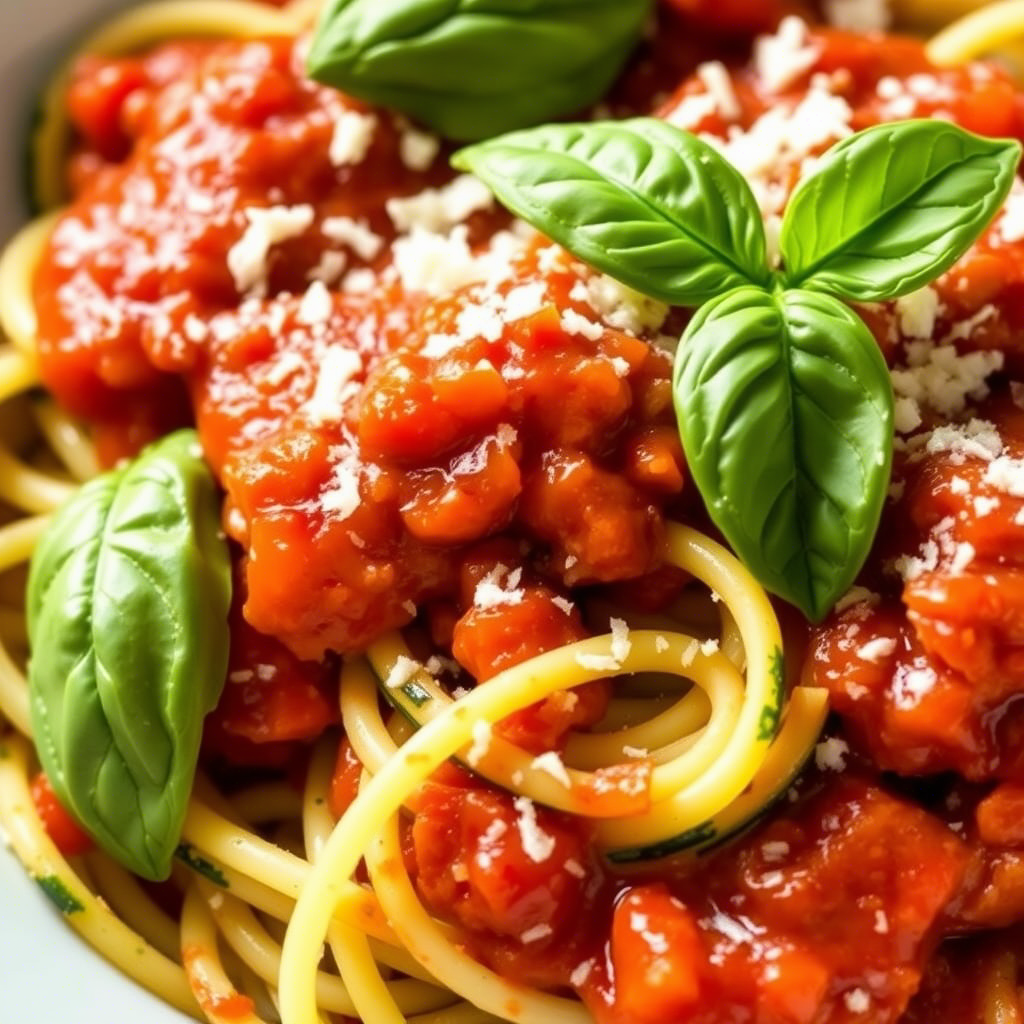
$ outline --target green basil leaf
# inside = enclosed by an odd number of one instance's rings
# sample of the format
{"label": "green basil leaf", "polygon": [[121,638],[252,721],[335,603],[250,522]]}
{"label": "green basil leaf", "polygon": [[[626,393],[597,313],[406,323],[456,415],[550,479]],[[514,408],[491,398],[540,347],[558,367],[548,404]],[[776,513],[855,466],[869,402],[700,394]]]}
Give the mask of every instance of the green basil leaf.
{"label": "green basil leaf", "polygon": [[878,125],[842,141],[824,156],[815,174],[798,187],[787,206],[780,237],[785,284],[832,292],[852,301],[873,301],[898,297],[928,284],[955,263],[987,228],[1010,190],[1022,148],[1018,142],[977,137],[948,122],[920,120]]}
{"label": "green basil leaf", "polygon": [[510,210],[587,263],[644,294],[672,304],[694,306],[741,284],[767,284],[769,279],[763,223],[753,196],[744,178],[710,146],[694,136],[658,120],[643,118],[624,121],[546,126],[511,134],[458,152],[453,159],[454,166],[478,175]]}
{"label": "green basil leaf", "polygon": [[891,468],[893,401],[889,374],[877,344],[861,320],[838,300],[814,292],[792,291],[774,295],[746,286],[705,305],[690,324],[678,348],[674,385],[675,404],[688,464],[711,516],[746,565],[765,587],[796,605],[813,621],[820,620],[850,586],[866,557],[877,528]]}
{"label": "green basil leaf", "polygon": [[334,0],[326,5],[313,40],[308,62],[310,76],[370,102],[402,111],[450,138],[469,142],[578,112],[605,95],[637,41],[653,5],[651,0]]}
{"label": "green basil leaf", "polygon": [[219,529],[219,501],[212,476],[200,456],[194,431],[182,431],[154,444],[129,465],[89,482],[57,515],[33,556],[27,588],[30,648],[29,680],[33,726],[40,759],[60,800],[110,854],[137,873],[151,879],[166,878],[179,839],[196,766],[204,716],[215,706],[225,680],[228,648],[227,618],[231,589],[228,547]]}

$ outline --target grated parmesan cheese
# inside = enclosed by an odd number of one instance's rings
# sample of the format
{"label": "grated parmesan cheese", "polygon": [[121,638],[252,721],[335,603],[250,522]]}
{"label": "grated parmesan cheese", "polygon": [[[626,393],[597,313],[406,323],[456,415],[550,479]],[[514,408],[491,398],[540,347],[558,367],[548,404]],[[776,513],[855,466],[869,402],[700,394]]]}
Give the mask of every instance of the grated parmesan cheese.
{"label": "grated parmesan cheese", "polygon": [[571,780],[566,767],[559,754],[555,751],[547,751],[533,759],[531,765],[534,769],[544,772],[567,788],[571,788]]}
{"label": "grated parmesan cheese", "polygon": [[885,637],[878,637],[861,646],[856,653],[860,659],[868,662],[877,663],[889,656],[896,650],[897,642],[895,638]]}
{"label": "grated parmesan cheese", "polygon": [[480,580],[475,589],[473,606],[480,609],[489,609],[502,606],[518,605],[524,600],[524,591],[519,588],[523,570],[519,569],[510,572],[507,566],[499,564]]}
{"label": "grated parmesan cheese", "polygon": [[437,233],[444,232],[463,222],[476,212],[493,207],[494,198],[489,188],[479,179],[472,175],[462,174],[440,189],[428,189],[408,197],[389,199],[385,205],[388,213],[398,232],[408,233],[416,228]]}
{"label": "grated parmesan cheese", "polygon": [[473,743],[467,753],[466,758],[471,767],[476,767],[489,751],[493,733],[492,726],[489,721],[481,719],[474,722],[472,728]]}
{"label": "grated parmesan cheese", "polygon": [[869,993],[861,988],[854,988],[844,994],[844,1002],[847,1009],[852,1013],[862,1014],[867,1012],[870,1008],[871,1004],[871,998]]}
{"label": "grated parmesan cheese", "polygon": [[366,221],[341,216],[324,219],[322,227],[323,234],[332,241],[346,245],[362,259],[368,261],[374,259],[380,252],[384,244],[384,239],[370,229]]}
{"label": "grated parmesan cheese", "polygon": [[1018,498],[1024,498],[1024,460],[1014,458],[1004,455],[1000,455],[990,461],[985,471],[984,482],[1002,492]]}
{"label": "grated parmesan cheese", "polygon": [[815,764],[819,770],[828,770],[838,772],[844,771],[846,766],[845,758],[849,751],[848,744],[842,739],[835,737],[831,737],[815,745]]}
{"label": "grated parmesan cheese", "polygon": [[240,238],[227,253],[227,263],[239,294],[261,297],[266,294],[269,256],[271,250],[275,245],[302,235],[314,222],[314,211],[311,205],[306,204],[295,206],[274,206],[266,208],[249,207],[243,210],[248,225]]}
{"label": "grated parmesan cheese", "polygon": [[1013,185],[996,223],[995,231],[997,235],[1003,242],[1011,244],[1024,240],[1024,185],[1019,178],[1015,177]]}
{"label": "grated parmesan cheese", "polygon": [[714,101],[716,110],[725,120],[737,120],[742,112],[728,71],[721,61],[702,62],[696,69],[696,74]]}
{"label": "grated parmesan cheese", "polygon": [[549,924],[542,923],[532,927],[520,934],[520,941],[524,944],[530,944],[544,939],[550,937],[553,933],[552,929]]}
{"label": "grated parmesan cheese", "polygon": [[556,843],[555,839],[540,828],[537,819],[536,807],[529,798],[520,796],[514,800],[513,805],[518,813],[517,826],[523,849],[527,856],[536,863],[541,863],[549,859],[554,851]]}
{"label": "grated parmesan cheese", "polygon": [[766,862],[775,863],[782,861],[789,855],[790,849],[789,842],[779,840],[765,842],[761,848],[762,857]]}
{"label": "grated parmesan cheese", "polygon": [[937,291],[929,285],[895,300],[895,308],[899,318],[900,328],[903,334],[909,338],[924,339],[932,337],[937,316],[941,305]]}
{"label": "grated parmesan cheese", "polygon": [[600,655],[577,653],[575,659],[578,665],[588,671],[618,673],[621,669],[621,664],[613,657],[606,655]]}
{"label": "grated parmesan cheese", "polygon": [[421,669],[421,665],[416,661],[404,655],[399,655],[385,680],[385,686],[390,689],[400,688],[410,681]]}
{"label": "grated parmesan cheese", "polygon": [[770,92],[779,93],[792,85],[814,65],[819,55],[819,47],[811,42],[807,25],[800,17],[788,16],[781,21],[775,35],[760,36],[755,42],[753,59],[756,72],[764,85]]}
{"label": "grated parmesan cheese", "polygon": [[628,658],[632,648],[632,643],[629,638],[629,629],[625,621],[620,618],[610,618],[610,627],[612,639],[611,644],[611,656],[621,664]]}
{"label": "grated parmesan cheese", "polygon": [[335,467],[331,486],[320,495],[320,505],[324,512],[331,513],[341,520],[347,519],[354,513],[361,503],[358,471],[349,465],[342,463]]}
{"label": "grated parmesan cheese", "polygon": [[605,332],[604,327],[600,324],[590,320],[572,309],[568,309],[561,312],[561,325],[565,332],[572,335],[578,335],[595,342],[601,339]]}
{"label": "grated parmesan cheese", "polygon": [[583,986],[589,977],[594,965],[594,959],[589,959],[578,964],[571,973],[569,978],[571,985],[577,988]]}
{"label": "grated parmesan cheese", "polygon": [[341,345],[331,345],[324,351],[313,394],[305,404],[304,410],[311,423],[317,426],[339,422],[343,419],[345,402],[359,391],[359,386],[352,379],[363,371],[362,359],[359,353]]}
{"label": "grated parmesan cheese", "polygon": [[304,294],[299,307],[296,318],[298,323],[308,326],[315,326],[327,323],[331,316],[333,305],[332,298],[325,284],[321,281],[315,280],[310,285]]}
{"label": "grated parmesan cheese", "polygon": [[346,110],[339,117],[335,124],[329,150],[329,157],[333,166],[338,167],[360,164],[365,158],[372,143],[378,122],[376,116],[369,114],[363,114],[356,111]]}
{"label": "grated parmesan cheese", "polygon": [[402,132],[399,141],[399,149],[400,157],[404,165],[413,171],[425,171],[432,165],[439,153],[441,145],[440,140],[434,135],[410,128]]}

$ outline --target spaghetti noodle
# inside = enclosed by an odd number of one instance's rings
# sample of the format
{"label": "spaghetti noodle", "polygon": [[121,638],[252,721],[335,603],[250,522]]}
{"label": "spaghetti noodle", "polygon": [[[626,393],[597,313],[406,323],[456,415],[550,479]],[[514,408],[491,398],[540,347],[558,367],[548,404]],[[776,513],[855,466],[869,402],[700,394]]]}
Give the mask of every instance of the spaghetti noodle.
{"label": "spaghetti noodle", "polygon": [[[335,744],[329,733],[309,758],[301,795],[280,780],[237,792],[221,791],[201,775],[189,806],[173,882],[181,892],[181,920],[174,920],[139,883],[99,852],[73,863],[58,851],[32,807],[31,719],[25,674],[24,567],[53,513],[101,464],[85,430],[55,402],[38,397],[40,321],[32,288],[61,214],[50,212],[15,238],[0,261],[0,322],[8,342],[0,352],[0,396],[6,404],[0,439],[0,497],[8,510],[0,534],[0,711],[10,727],[0,738],[0,821],[21,861],[83,937],[120,969],[183,1013],[219,1024],[259,1024],[279,1013],[285,1024],[315,1024],[331,1013],[378,1024],[482,1024],[496,1020],[587,1024],[594,1011],[565,989],[520,982],[478,956],[460,927],[432,908],[402,851],[411,813],[418,817],[437,770],[450,761],[471,769],[476,786],[508,795],[524,847],[556,841],[537,824],[537,815],[558,812],[584,827],[596,857],[626,880],[636,871],[685,872],[708,852],[744,830],[797,779],[825,724],[828,694],[818,686],[786,686],[782,631],[772,604],[748,571],[721,545],[688,525],[668,524],[657,560],[687,578],[692,622],[662,615],[653,629],[627,607],[608,633],[562,642],[507,666],[465,693],[421,657],[422,635],[383,630],[340,667],[340,718],[358,765],[358,783],[337,821],[330,808]],[[79,55],[117,57],[188,37],[292,37],[309,26],[318,5],[301,0],[279,10],[244,0],[176,0],[139,7],[87,38]],[[611,676],[618,680],[606,714],[563,733],[559,748],[542,751],[502,731],[502,723],[554,696],[574,707],[576,693]],[[1024,6],[1009,1],[978,11],[940,33],[927,48],[933,64],[952,68],[1020,40]],[[48,211],[62,204],[69,125],[65,100],[72,74],[66,70],[47,93],[33,149],[36,201]],[[985,1023],[1002,1021],[1016,993],[1015,961],[1003,957],[989,970]],[[367,225],[350,218],[342,230],[367,246]],[[943,21],[977,5],[946,3]],[[856,990],[830,995],[854,1012]],[[903,12],[911,21],[918,5],[904,2]]]}

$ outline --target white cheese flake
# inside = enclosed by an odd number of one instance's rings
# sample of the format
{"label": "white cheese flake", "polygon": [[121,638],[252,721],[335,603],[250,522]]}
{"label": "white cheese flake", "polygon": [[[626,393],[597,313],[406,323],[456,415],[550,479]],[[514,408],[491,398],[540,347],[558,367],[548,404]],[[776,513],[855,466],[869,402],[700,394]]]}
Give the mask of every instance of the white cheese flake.
{"label": "white cheese flake", "polygon": [[932,286],[926,286],[895,300],[895,308],[899,318],[900,329],[907,338],[924,339],[931,338],[934,332],[935,324],[941,305],[938,293]]}
{"label": "white cheese flake", "polygon": [[611,656],[621,664],[629,657],[632,647],[632,643],[629,638],[629,629],[627,623],[622,618],[610,618],[611,638]]}
{"label": "white cheese flake", "polygon": [[412,170],[421,172],[427,170],[438,156],[441,146],[440,140],[434,135],[415,129],[410,128],[402,132],[399,141],[399,149],[400,157],[404,165]]}
{"label": "white cheese flake", "polygon": [[323,511],[334,515],[337,519],[344,520],[350,517],[362,503],[359,487],[359,473],[357,469],[345,463],[341,463],[335,467],[330,487],[321,493],[320,504]]}
{"label": "white cheese flake", "polygon": [[376,116],[369,114],[363,114],[356,111],[346,110],[340,114],[335,124],[329,150],[329,157],[333,166],[339,167],[362,164],[372,143],[378,122]]}
{"label": "white cheese flake", "polygon": [[615,658],[608,655],[600,655],[581,653],[577,653],[574,658],[580,667],[588,671],[615,673],[621,672],[621,665]]}
{"label": "white cheese flake", "polygon": [[802,75],[813,67],[819,56],[819,47],[811,41],[807,24],[800,17],[788,16],[781,21],[775,35],[760,36],[754,43],[754,67],[760,79],[768,91],[775,93],[782,92],[797,81]]}
{"label": "white cheese flake", "polygon": [[523,590],[519,589],[522,573],[521,568],[510,572],[507,566],[499,564],[482,578],[476,586],[474,594],[474,607],[484,609],[521,604],[525,595]]}
{"label": "white cheese flake", "polygon": [[420,663],[404,655],[399,655],[390,670],[385,680],[385,686],[390,689],[397,689],[407,684],[421,669]]}
{"label": "white cheese flake", "polygon": [[595,962],[592,958],[582,962],[575,967],[571,973],[569,979],[572,986],[579,988],[585,984],[593,969]]}
{"label": "white cheese flake", "polygon": [[481,719],[474,722],[472,728],[473,744],[467,752],[466,759],[470,766],[475,768],[487,754],[490,748],[493,732],[492,725],[489,721]]}
{"label": "white cheese flake", "polygon": [[430,232],[442,233],[464,222],[474,213],[492,208],[495,199],[489,188],[479,179],[472,175],[465,174],[457,177],[439,189],[427,189],[412,196],[389,199],[385,205],[388,213],[398,232],[408,233],[417,228]]}
{"label": "white cheese flake", "polygon": [[895,638],[887,637],[878,637],[861,646],[856,653],[861,660],[873,663],[878,663],[891,655],[896,650],[897,642]]}
{"label": "white cheese flake", "polygon": [[847,1009],[852,1013],[862,1014],[867,1012],[871,1006],[871,998],[869,993],[861,988],[855,988],[844,993],[844,1002]]}
{"label": "white cheese flake", "polygon": [[536,863],[541,863],[549,859],[555,850],[556,840],[538,825],[536,806],[529,798],[520,796],[514,800],[513,805],[518,814],[517,827],[524,852]]}
{"label": "white cheese flake", "polygon": [[304,410],[312,424],[318,426],[340,423],[344,416],[345,403],[359,391],[359,385],[354,382],[354,378],[363,371],[362,357],[355,350],[339,345],[330,345],[323,353],[313,395],[305,404]]}
{"label": "white cheese flake", "polygon": [[411,233],[395,240],[393,247],[394,265],[403,286],[407,291],[419,291],[435,296],[447,295],[467,285],[486,280],[489,269],[485,261],[476,259],[468,246],[468,233],[465,225],[460,225],[447,235],[428,231],[420,227],[414,227]]}
{"label": "white cheese flake", "polygon": [[1024,460],[1010,457],[1006,455],[999,455],[990,461],[986,468],[984,476],[984,482],[999,491],[1014,497],[1024,498]]}
{"label": "white cheese flake", "polygon": [[1004,205],[997,221],[995,230],[998,237],[1005,243],[1012,244],[1024,240],[1024,185],[1019,178],[1015,177],[1012,189]]}
{"label": "white cheese flake", "polygon": [[790,849],[789,843],[781,840],[769,841],[762,844],[761,851],[763,859],[769,863],[777,863],[782,861],[789,855]]}
{"label": "white cheese flake", "polygon": [[350,217],[336,216],[325,219],[322,225],[323,234],[330,240],[347,246],[361,258],[366,261],[374,259],[384,247],[384,238],[372,231],[365,220],[356,220]]}
{"label": "white cheese flake", "polygon": [[559,754],[555,751],[548,751],[532,759],[531,765],[534,769],[546,773],[566,788],[571,788],[571,780],[566,767]]}
{"label": "white cheese flake", "polygon": [[533,943],[544,939],[550,937],[553,933],[551,926],[545,923],[541,923],[526,930],[520,935],[520,940],[524,945]]}
{"label": "white cheese flake", "polygon": [[849,745],[843,740],[836,737],[830,737],[815,746],[815,763],[818,769],[839,772],[844,771],[846,766],[846,756],[849,752]]}
{"label": "white cheese flake", "polygon": [[740,117],[742,110],[735,92],[730,74],[721,61],[702,62],[696,69],[696,74],[714,101],[716,110],[726,120],[734,121]]}
{"label": "white cheese flake", "polygon": [[325,324],[330,320],[333,308],[333,303],[330,292],[322,281],[315,280],[308,287],[300,303],[296,318],[298,323],[308,326],[313,326]]}
{"label": "white cheese flake", "polygon": [[603,337],[605,330],[602,325],[587,318],[573,309],[568,309],[561,312],[561,324],[566,333],[572,335],[578,335],[595,342]]}
{"label": "white cheese flake", "polygon": [[227,262],[239,294],[260,297],[266,294],[269,256],[271,249],[282,242],[301,236],[313,223],[315,214],[312,205],[305,204],[296,206],[273,206],[266,208],[248,207],[243,212],[248,224],[241,237],[228,251]]}

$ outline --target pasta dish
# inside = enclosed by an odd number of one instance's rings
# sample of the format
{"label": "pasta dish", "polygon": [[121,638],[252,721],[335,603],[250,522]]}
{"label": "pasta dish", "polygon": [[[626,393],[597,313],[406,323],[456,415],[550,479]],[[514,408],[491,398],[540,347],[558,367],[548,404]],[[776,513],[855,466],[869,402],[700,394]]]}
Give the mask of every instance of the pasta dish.
{"label": "pasta dish", "polygon": [[360,1022],[435,1024],[1024,1024],[1024,361],[1024,187],[1017,171],[1024,134],[1024,3],[902,0],[450,0],[150,0],[94,28],[40,97],[27,176],[36,217],[6,247],[0,267],[0,823],[11,848],[74,930],[125,973],[187,1016],[217,1024]]}

